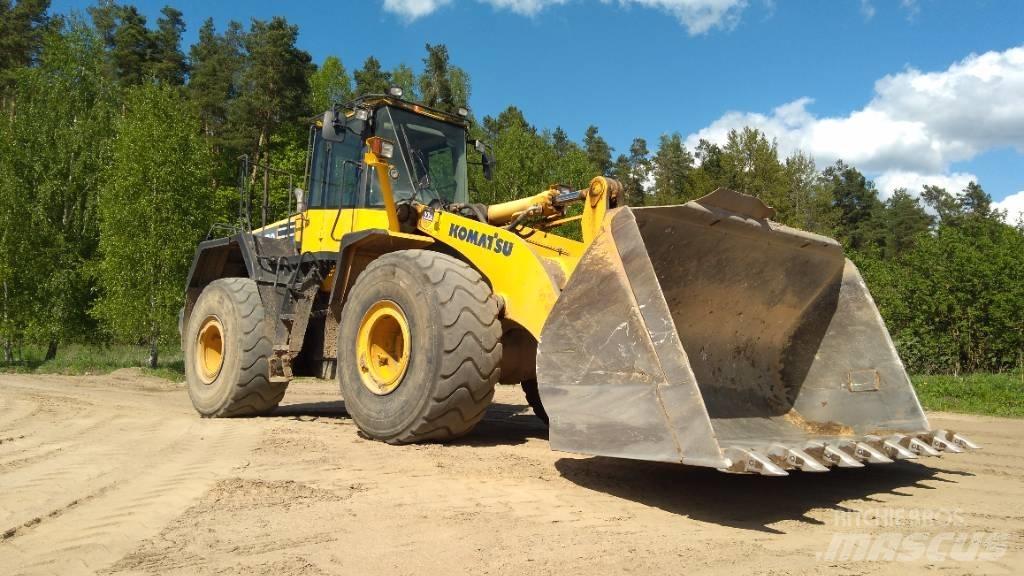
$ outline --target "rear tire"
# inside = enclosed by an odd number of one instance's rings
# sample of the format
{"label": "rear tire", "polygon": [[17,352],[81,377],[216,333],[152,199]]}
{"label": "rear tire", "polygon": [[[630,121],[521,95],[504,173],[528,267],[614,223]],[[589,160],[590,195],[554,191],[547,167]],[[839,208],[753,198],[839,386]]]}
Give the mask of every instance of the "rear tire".
{"label": "rear tire", "polygon": [[[420,250],[404,250],[380,256],[360,274],[345,301],[338,336],[338,378],[347,410],[362,432],[372,438],[394,444],[449,440],[468,434],[482,418],[491,401],[498,378],[502,350],[498,301],[479,273],[464,262],[442,253]],[[369,353],[373,319],[383,307],[400,318],[394,321],[401,329],[391,328],[384,342],[399,342],[388,348],[394,353],[387,358]],[[382,384],[370,374],[375,368],[393,377],[389,363],[401,374],[395,382]]]}
{"label": "rear tire", "polygon": [[190,315],[184,341],[185,369],[189,395],[196,410],[204,417],[254,416],[268,413],[276,407],[285,393],[288,383],[275,383],[269,379],[269,359],[272,353],[272,344],[266,333],[265,311],[255,282],[247,278],[223,278],[210,283],[200,295]]}

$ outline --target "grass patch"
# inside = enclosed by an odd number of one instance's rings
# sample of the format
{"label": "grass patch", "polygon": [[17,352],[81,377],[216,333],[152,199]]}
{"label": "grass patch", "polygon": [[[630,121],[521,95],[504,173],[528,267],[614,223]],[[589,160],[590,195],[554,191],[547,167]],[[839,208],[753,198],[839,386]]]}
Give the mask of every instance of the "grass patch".
{"label": "grass patch", "polygon": [[122,368],[138,367],[143,369],[144,373],[174,381],[184,380],[184,369],[182,352],[175,347],[170,346],[160,351],[158,367],[153,370],[145,366],[148,360],[148,347],[118,344],[102,345],[72,343],[59,346],[56,357],[48,361],[44,360],[46,350],[45,346],[27,346],[19,352],[17,360],[12,363],[0,362],[0,372],[77,375],[98,374],[106,374]]}
{"label": "grass patch", "polygon": [[911,378],[922,405],[929,410],[1012,417],[1024,417],[1024,370],[1011,373],[979,373],[956,376],[946,375],[918,375]]}

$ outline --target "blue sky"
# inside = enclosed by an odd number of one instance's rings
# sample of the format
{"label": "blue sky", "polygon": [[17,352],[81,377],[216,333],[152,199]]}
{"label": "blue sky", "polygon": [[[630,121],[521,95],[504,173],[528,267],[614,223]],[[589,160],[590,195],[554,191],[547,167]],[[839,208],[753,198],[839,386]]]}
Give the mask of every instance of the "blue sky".
{"label": "blue sky", "polygon": [[[212,16],[220,29],[229,21],[283,15],[301,27],[300,45],[319,62],[330,53],[339,56],[351,71],[372,53],[388,68],[403,62],[420,69],[424,43],[446,43],[454,63],[470,72],[473,91],[471,103],[477,116],[496,114],[510,104],[519,105],[530,121],[544,128],[560,125],[576,139],[593,122],[618,152],[625,152],[634,136],[646,137],[653,150],[660,133],[679,132],[692,144],[700,137],[722,139],[729,128],[751,123],[778,139],[782,151],[805,150],[823,164],[841,156],[873,176],[884,194],[897,185],[914,188],[931,181],[956,189],[975,176],[997,200],[1007,199],[1005,206],[1024,208],[1024,6],[1015,1],[841,0],[372,0],[319,2],[140,0],[134,3],[154,22],[162,5],[170,3],[184,12],[188,26],[185,43],[192,43],[203,19]],[[80,0],[54,0],[54,11],[84,10],[90,3]]]}

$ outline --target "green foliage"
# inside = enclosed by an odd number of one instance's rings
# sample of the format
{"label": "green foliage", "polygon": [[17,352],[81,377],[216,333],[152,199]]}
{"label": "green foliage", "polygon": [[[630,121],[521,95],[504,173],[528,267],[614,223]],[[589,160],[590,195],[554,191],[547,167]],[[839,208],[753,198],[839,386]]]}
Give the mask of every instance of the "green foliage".
{"label": "green foliage", "polygon": [[54,21],[47,13],[50,0],[20,0],[12,3],[12,0],[0,0],[0,97],[4,96],[14,82],[18,69],[35,63],[42,48],[46,33],[54,30],[59,21]]}
{"label": "green foliage", "polygon": [[180,48],[181,37],[185,29],[183,14],[178,10],[169,6],[163,8],[155,30],[149,30],[145,17],[132,5],[119,5],[113,0],[102,0],[88,9],[96,29],[103,39],[108,49],[108,68],[110,75],[123,86],[133,86],[151,77],[170,84],[181,85],[187,72],[185,57]]}
{"label": "green foliage", "polygon": [[411,101],[420,101],[420,97],[417,92],[417,77],[414,71],[408,66],[404,64],[400,64],[391,71],[391,80],[393,85],[400,87],[403,91],[403,99]]}
{"label": "green foliage", "polygon": [[[282,218],[306,168],[307,118],[353,96],[385,92],[394,83],[404,88],[406,98],[450,111],[469,104],[472,86],[467,72],[453,63],[446,45],[427,45],[420,72],[402,63],[387,71],[371,54],[351,76],[337,57],[327,57],[318,69],[297,45],[298,29],[281,18],[254,21],[246,28],[233,21],[220,33],[206,20],[186,60],[179,46],[185,23],[180,11],[165,7],[152,29],[135,6],[102,0],[90,9],[92,28],[74,19],[69,26],[47,15],[48,0],[0,0],[0,283],[0,341],[11,356],[20,344],[57,354],[47,365],[60,366],[65,352],[46,345],[96,336],[100,329],[133,346],[173,340],[183,277],[195,246],[212,220],[234,222],[238,215],[238,156],[275,168],[266,181],[269,200],[268,220]],[[755,128],[732,131],[721,145],[703,140],[689,150],[678,132],[662,134],[653,155],[646,141],[636,137],[627,152],[616,156],[596,125],[575,141],[560,127],[550,131],[532,125],[517,107],[472,125],[471,136],[491,143],[497,161],[494,180],[487,181],[471,162],[470,186],[473,202],[494,203],[534,194],[556,183],[583,189],[596,174],[619,178],[631,205],[690,202],[722,186],[753,194],[776,209],[776,221],[840,239],[862,270],[906,365],[917,372],[1005,371],[1024,364],[1023,227],[1005,226],[986,192],[974,182],[958,194],[927,185],[917,199],[911,191],[898,191],[883,201],[871,181],[854,167],[838,162],[822,171],[801,152],[781,159],[775,142]],[[256,195],[256,220],[265,180],[256,168],[240,178]],[[578,227],[559,231],[578,238]]]}
{"label": "green foliage", "polygon": [[346,69],[339,58],[335,56],[328,56],[320,67],[310,77],[310,104],[309,109],[314,113],[320,113],[326,111],[334,105],[349,101],[352,97],[351,79]]}
{"label": "green foliage", "polygon": [[1024,417],[1024,372],[1019,371],[1015,373],[979,373],[961,376],[949,375],[924,375],[911,377],[921,404],[928,410],[957,412],[1009,417]]}
{"label": "green foliage", "polygon": [[586,130],[583,141],[583,145],[590,163],[595,167],[598,175],[605,175],[610,173],[612,165],[612,149],[604,139],[598,134],[599,128],[591,124]]}
{"label": "green foliage", "polygon": [[309,114],[309,76],[313,71],[310,54],[296,47],[298,27],[290,24],[282,17],[274,17],[270,21],[252,20],[249,32],[240,38],[246,54],[236,90],[238,94],[230,109],[230,117],[235,131],[248,145],[248,149],[254,158],[266,156],[271,135],[283,124],[293,126]]}
{"label": "green foliage", "polygon": [[62,33],[49,35],[37,66],[19,71],[11,95],[17,106],[0,119],[0,283],[3,287],[2,330],[6,341],[23,338],[54,342],[90,329],[85,313],[92,289],[89,264],[95,253],[98,227],[97,202],[98,176],[108,157],[111,118],[116,106],[115,92],[103,74],[103,50],[100,38],[78,21]]}
{"label": "green foliage", "polygon": [[679,133],[663,134],[660,138],[659,146],[653,160],[654,166],[653,172],[654,180],[653,203],[657,205],[664,205],[685,202],[696,197],[691,194],[690,175],[694,168],[694,159],[684,145]]}
{"label": "green foliage", "polygon": [[935,233],[918,235],[914,246],[896,259],[886,260],[863,254],[853,256],[863,273],[905,363],[915,372],[940,373],[958,373],[982,370],[1008,370],[1024,364],[1024,282],[1024,232],[992,219],[978,219],[959,226],[940,226]]}
{"label": "green foliage", "polygon": [[177,333],[177,313],[183,301],[182,284],[197,243],[209,228],[213,195],[210,189],[211,155],[187,102],[169,86],[146,83],[129,90],[124,101],[124,115],[118,119],[111,161],[102,174],[100,249],[102,256],[96,271],[103,287],[93,312],[108,330],[124,342],[149,343],[154,354],[151,363],[155,367],[157,343],[175,340]]}
{"label": "green foliage", "polygon": [[46,359],[46,347],[31,344],[15,349],[13,360],[0,360],[0,372],[78,375],[106,374],[124,368],[143,368],[145,373],[177,382],[184,380],[183,356],[180,350],[172,349],[164,357],[159,367],[154,369],[148,367],[149,348],[134,345],[120,344],[71,343],[62,347],[54,358]]}
{"label": "green foliage", "polygon": [[355,83],[355,95],[356,97],[372,94],[386,94],[391,84],[391,74],[383,70],[379,61],[374,56],[369,56],[365,61],[362,68],[358,70],[354,73]]}

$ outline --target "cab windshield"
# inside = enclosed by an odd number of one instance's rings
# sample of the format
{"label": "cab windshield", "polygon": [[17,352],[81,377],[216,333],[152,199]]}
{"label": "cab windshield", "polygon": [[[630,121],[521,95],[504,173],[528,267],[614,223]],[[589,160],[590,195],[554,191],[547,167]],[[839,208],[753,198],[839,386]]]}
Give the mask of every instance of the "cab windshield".
{"label": "cab windshield", "polygon": [[[385,107],[378,110],[376,116],[376,134],[396,144],[396,149],[401,151],[401,158],[395,157],[391,161],[398,174],[398,178],[392,180],[393,192],[396,200],[406,200],[413,198],[424,204],[439,203],[443,205],[468,202],[468,191],[466,157],[466,137],[464,129],[458,126],[411,113],[397,108]],[[374,177],[371,192],[371,204],[376,205],[382,204],[377,182]]]}

